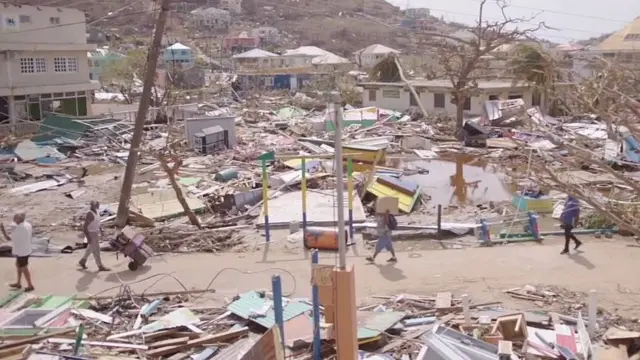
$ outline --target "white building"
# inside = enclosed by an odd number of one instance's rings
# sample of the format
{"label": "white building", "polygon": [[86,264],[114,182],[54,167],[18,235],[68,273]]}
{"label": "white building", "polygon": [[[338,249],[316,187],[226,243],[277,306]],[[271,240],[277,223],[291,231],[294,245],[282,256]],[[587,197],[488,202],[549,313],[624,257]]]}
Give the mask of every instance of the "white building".
{"label": "white building", "polygon": [[614,33],[595,47],[590,48],[589,52],[603,57],[610,60],[614,59],[624,64],[638,67],[640,63],[640,17],[636,17],[633,21]]}
{"label": "white building", "polygon": [[283,57],[284,65],[286,66],[295,67],[310,66],[313,59],[318,57],[330,55],[335,55],[331,53],[315,46],[302,46],[292,50],[286,50],[282,57]]}
{"label": "white building", "polygon": [[99,82],[90,80],[87,52],[95,50],[97,46],[87,44],[85,14],[80,10],[39,6],[16,6],[4,3],[0,8],[0,121],[8,119],[13,123],[21,118],[42,119],[46,112],[55,112],[73,115],[89,115],[91,107],[91,93],[100,87]]}
{"label": "white building", "polygon": [[[534,92],[532,88],[525,84],[514,84],[508,80],[487,80],[478,82],[477,95],[471,97],[465,104],[464,111],[466,115],[483,115],[483,105],[485,101],[492,100],[523,99],[526,107],[538,106],[545,107],[545,100],[538,92]],[[376,106],[380,108],[398,111],[403,111],[413,108],[418,108],[418,104],[408,88],[404,83],[365,82],[357,85],[363,87],[363,107]],[[452,103],[452,83],[448,80],[412,80],[410,82],[418,94],[422,104],[429,113],[456,116],[456,105]]]}
{"label": "white building", "polygon": [[215,8],[211,7],[212,8],[201,9],[197,9],[191,12],[192,17],[195,27],[203,27],[216,30],[220,30],[227,31],[230,25],[231,16],[229,11]]}
{"label": "white building", "polygon": [[280,56],[276,54],[260,49],[253,49],[243,53],[234,55],[233,55],[231,59],[234,67],[237,68],[251,69],[266,68],[270,68],[276,66],[281,66],[282,62]]}
{"label": "white building", "polygon": [[379,62],[391,53],[400,54],[400,51],[393,49],[383,45],[375,44],[359,50],[354,53],[355,58],[358,65],[364,68],[372,68]]}

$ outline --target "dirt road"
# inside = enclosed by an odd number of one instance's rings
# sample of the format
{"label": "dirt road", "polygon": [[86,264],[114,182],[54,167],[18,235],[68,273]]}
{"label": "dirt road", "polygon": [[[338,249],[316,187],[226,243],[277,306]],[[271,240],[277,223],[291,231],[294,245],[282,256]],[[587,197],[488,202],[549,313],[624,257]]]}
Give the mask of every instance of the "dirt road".
{"label": "dirt road", "polygon": [[[367,254],[348,254],[348,263],[354,265],[357,273],[356,283],[358,297],[362,299],[373,294],[388,294],[409,293],[430,295],[440,291],[451,291],[458,295],[468,292],[476,301],[497,299],[506,301],[509,305],[532,308],[532,303],[514,303],[501,292],[505,289],[530,284],[558,285],[576,291],[598,290],[599,305],[612,311],[616,309],[624,315],[640,315],[640,278],[632,275],[640,249],[628,246],[620,241],[610,240],[589,241],[585,246],[585,253],[568,256],[559,255],[560,239],[548,239],[545,245],[512,245],[489,248],[473,248],[454,250],[408,251],[399,253],[399,263],[391,265],[385,263],[387,254],[382,254],[376,265],[368,265],[363,257]],[[221,294],[228,296],[251,289],[271,287],[270,276],[279,272],[282,277],[284,291],[301,296],[309,296],[310,261],[301,253],[287,254],[272,248],[265,254],[263,250],[248,253],[166,255],[152,259],[148,266],[134,273],[127,270],[125,258],[116,259],[112,252],[103,254],[103,260],[115,271],[108,273],[97,273],[93,268],[85,272],[75,269],[80,254],[62,255],[52,258],[33,258],[31,264],[37,293],[68,295],[79,293],[95,294],[109,288],[115,287],[109,294],[117,291],[121,281],[128,283],[141,280],[157,274],[172,274],[188,288],[205,288],[215,278],[211,286]],[[182,287],[173,278],[157,276],[130,286],[137,292],[152,286],[151,290],[178,290]],[[6,283],[14,280],[13,260],[7,258],[0,261],[0,270]],[[321,263],[335,264],[338,259],[332,254],[321,254]],[[220,271],[226,268],[234,268],[254,274],[243,274],[233,270]],[[639,294],[622,293],[620,289]],[[6,288],[0,291],[0,296],[7,292]],[[270,268],[282,269],[265,271]],[[89,267],[94,266],[90,259]]]}

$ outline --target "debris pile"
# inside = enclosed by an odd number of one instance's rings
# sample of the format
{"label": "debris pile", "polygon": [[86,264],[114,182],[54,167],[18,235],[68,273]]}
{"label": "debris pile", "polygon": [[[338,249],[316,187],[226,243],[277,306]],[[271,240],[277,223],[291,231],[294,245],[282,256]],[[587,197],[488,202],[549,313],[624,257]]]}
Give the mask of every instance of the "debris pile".
{"label": "debris pile", "polygon": [[[3,359],[19,354],[21,359],[37,359],[36,355],[47,354],[53,359],[73,358],[84,359],[108,356],[125,356],[156,359],[221,358],[232,354],[238,358],[251,353],[253,347],[261,345],[262,351],[275,353],[276,359],[310,359],[314,336],[313,309],[311,300],[282,298],[282,323],[278,323],[277,294],[264,290],[250,291],[226,300],[224,306],[213,298],[215,291],[210,289],[137,294],[124,284],[116,296],[95,296],[86,299],[60,296],[36,297],[19,291],[2,300],[3,319],[0,323],[0,354]],[[381,301],[358,308],[358,339],[362,354],[375,353],[385,359],[430,359],[433,352],[474,353],[489,357],[573,359],[588,358],[596,351],[613,351],[600,345],[609,344],[617,351],[628,351],[631,356],[637,349],[628,342],[640,339],[640,332],[604,322],[599,311],[593,324],[578,310],[559,312],[545,310],[527,311],[505,309],[499,301],[477,302],[468,294],[455,298],[451,292],[441,292],[432,297],[407,294],[373,297]],[[326,313],[319,323],[323,358],[330,358],[334,352],[334,324],[326,323]],[[528,292],[559,299],[570,293],[565,290],[554,292],[544,290],[532,291],[533,287],[527,286]],[[507,293],[520,291],[511,288]],[[445,356],[449,360],[457,357]]]}

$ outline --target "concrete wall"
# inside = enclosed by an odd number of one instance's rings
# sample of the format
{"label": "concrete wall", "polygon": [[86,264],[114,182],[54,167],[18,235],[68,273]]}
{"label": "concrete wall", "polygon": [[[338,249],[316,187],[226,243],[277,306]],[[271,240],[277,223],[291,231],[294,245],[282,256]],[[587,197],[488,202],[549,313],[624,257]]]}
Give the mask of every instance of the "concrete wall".
{"label": "concrete wall", "polygon": [[[79,10],[73,9],[49,7],[42,6],[38,7],[30,6],[15,6],[4,3],[0,8],[0,18],[2,18],[2,23],[0,26],[0,44],[6,43],[35,44],[86,44],[86,23],[85,14]],[[6,24],[6,19],[15,19],[16,23],[15,27],[8,28]]]}
{"label": "concrete wall", "polygon": [[[12,51],[0,56],[0,88],[45,86],[56,85],[82,84],[89,82],[89,70],[87,53],[84,49],[75,51],[36,51],[28,52]],[[59,57],[71,58],[75,58],[77,67],[76,72],[55,72],[54,59]],[[43,72],[27,73],[22,73],[21,68],[21,58],[28,59],[44,59],[44,68],[37,68]]]}
{"label": "concrete wall", "polygon": [[[404,111],[413,107],[418,108],[410,105],[410,91],[400,87],[386,87],[375,90],[364,89],[363,94],[363,107],[374,106],[384,109],[399,111]],[[428,112],[435,114],[449,115],[454,116],[456,113],[456,105],[451,103],[452,96],[450,90],[440,89],[433,89],[429,91],[425,90],[420,90],[420,98],[423,105]],[[471,98],[471,109],[466,111],[465,114],[474,115],[479,115],[483,113],[483,106],[484,102],[489,100],[489,95],[498,95],[500,99],[508,99],[509,95],[523,95],[524,104],[527,108],[532,106],[532,90],[525,88],[512,88],[510,89],[505,89],[485,90],[486,93]],[[444,108],[435,108],[434,93],[439,93],[444,94]],[[375,100],[370,100],[370,91],[375,91]],[[395,94],[399,91],[399,98],[390,96]]]}
{"label": "concrete wall", "polygon": [[193,148],[193,137],[195,133],[199,132],[203,129],[218,125],[222,127],[223,129],[228,131],[229,141],[229,147],[234,148],[237,143],[235,127],[235,116],[210,117],[202,116],[203,117],[191,118],[185,118],[185,136],[188,142],[188,147]]}

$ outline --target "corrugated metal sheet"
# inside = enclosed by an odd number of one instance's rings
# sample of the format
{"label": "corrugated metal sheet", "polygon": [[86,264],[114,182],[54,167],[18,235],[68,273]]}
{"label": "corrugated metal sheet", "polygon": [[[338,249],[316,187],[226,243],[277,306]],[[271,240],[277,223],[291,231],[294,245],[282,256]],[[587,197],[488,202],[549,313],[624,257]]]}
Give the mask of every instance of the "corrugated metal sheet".
{"label": "corrugated metal sheet", "polygon": [[420,193],[419,187],[410,195],[402,191],[397,190],[391,187],[376,180],[370,184],[370,185],[367,189],[367,191],[378,197],[393,197],[398,198],[399,202],[399,210],[405,213],[410,213],[414,206]]}
{"label": "corrugated metal sheet", "polygon": [[[229,305],[227,309],[236,315],[242,318],[256,323],[266,328],[272,328],[275,324],[275,320],[273,308],[273,303],[270,299],[261,297],[257,291],[250,291],[240,296],[240,298]],[[312,309],[311,305],[300,302],[289,302],[284,307],[283,321],[287,321],[303,313]],[[261,313],[265,307],[269,307],[264,316],[259,316],[255,314]]]}
{"label": "corrugated metal sheet", "polygon": [[[140,209],[140,212],[145,216],[157,220],[174,217],[184,213],[184,209],[180,204],[173,190],[163,191],[153,192],[136,195],[131,196],[131,203]],[[185,198],[191,209],[196,212],[205,208],[205,204],[200,199],[189,197],[185,197]]]}

